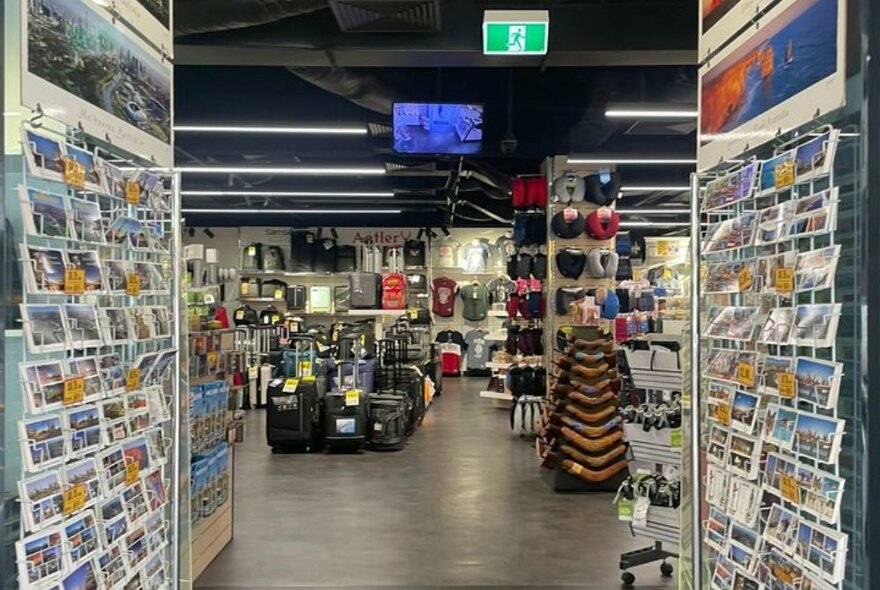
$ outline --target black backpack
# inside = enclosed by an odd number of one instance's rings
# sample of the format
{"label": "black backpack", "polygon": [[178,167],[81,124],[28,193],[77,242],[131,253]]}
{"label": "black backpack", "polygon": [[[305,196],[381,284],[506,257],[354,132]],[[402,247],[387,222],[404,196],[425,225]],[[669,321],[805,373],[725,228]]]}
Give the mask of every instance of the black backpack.
{"label": "black backpack", "polygon": [[307,230],[293,230],[291,233],[291,250],[288,270],[294,272],[311,272],[314,270],[315,258],[315,233]]}
{"label": "black backpack", "polygon": [[321,236],[321,230],[319,230],[316,242],[314,246],[314,272],[320,272],[333,273],[336,269],[336,259],[337,251],[336,240],[332,238],[325,238]]}
{"label": "black backpack", "polygon": [[355,272],[357,269],[357,250],[355,246],[351,245],[336,245],[336,251],[335,268],[336,272]]}
{"label": "black backpack", "polygon": [[242,254],[242,270],[249,271],[258,271],[263,269],[263,245],[259,242],[254,242],[244,247]]}
{"label": "black backpack", "polygon": [[243,305],[235,310],[233,313],[233,320],[236,326],[253,325],[258,323],[258,315],[256,311],[248,305]]}

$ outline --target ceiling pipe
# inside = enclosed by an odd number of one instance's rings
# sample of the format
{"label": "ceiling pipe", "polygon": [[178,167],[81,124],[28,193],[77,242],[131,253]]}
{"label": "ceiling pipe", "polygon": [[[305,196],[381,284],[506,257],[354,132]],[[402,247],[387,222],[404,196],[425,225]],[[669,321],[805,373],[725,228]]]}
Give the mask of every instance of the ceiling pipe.
{"label": "ceiling pipe", "polygon": [[174,4],[175,35],[178,36],[251,27],[309,13],[328,8],[328,0],[177,0]]}

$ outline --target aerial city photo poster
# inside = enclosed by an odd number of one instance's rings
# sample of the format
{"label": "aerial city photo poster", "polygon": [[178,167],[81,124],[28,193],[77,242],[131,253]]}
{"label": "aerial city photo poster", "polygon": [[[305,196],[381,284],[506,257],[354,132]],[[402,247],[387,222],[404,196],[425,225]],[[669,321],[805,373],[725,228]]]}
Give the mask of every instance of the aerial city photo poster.
{"label": "aerial city photo poster", "polygon": [[148,41],[168,55],[173,57],[173,41],[171,33],[172,19],[172,0],[114,0],[113,7],[123,22],[127,24],[130,28],[144,36]]}
{"label": "aerial city photo poster", "polygon": [[700,68],[698,171],[703,171],[771,140],[779,134],[787,132],[845,105],[845,0],[783,0],[759,19],[757,26],[746,31]]}
{"label": "aerial city photo poster", "polygon": [[25,32],[22,44],[22,104],[32,108],[40,107],[43,113],[70,126],[82,125],[85,132],[161,166],[172,165],[171,130],[172,65],[167,59],[119,21],[114,22],[106,9],[88,0],[28,0],[27,11],[23,11]]}
{"label": "aerial city photo poster", "polygon": [[698,57],[700,63],[719,49],[736,33],[771,4],[773,0],[700,0],[700,9],[699,20],[700,34],[698,46]]}

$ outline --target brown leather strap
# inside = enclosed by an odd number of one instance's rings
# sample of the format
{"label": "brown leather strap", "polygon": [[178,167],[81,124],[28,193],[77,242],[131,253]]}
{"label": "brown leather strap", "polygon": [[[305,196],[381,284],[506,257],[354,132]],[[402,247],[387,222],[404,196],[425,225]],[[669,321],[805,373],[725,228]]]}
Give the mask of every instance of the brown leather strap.
{"label": "brown leather strap", "polygon": [[628,465],[627,461],[623,460],[619,461],[604,469],[596,471],[587,468],[571,460],[563,460],[562,465],[565,470],[586,481],[592,483],[597,483],[605,481],[627,469]]}
{"label": "brown leather strap", "polygon": [[610,406],[600,411],[590,413],[578,408],[578,407],[572,404],[564,406],[564,411],[582,422],[586,423],[588,425],[601,424],[608,420],[613,415],[618,411],[616,407]]}
{"label": "brown leather strap", "polygon": [[584,426],[580,423],[570,416],[563,415],[558,417],[558,422],[550,422],[544,427],[565,425],[573,429],[581,435],[587,438],[596,439],[607,435],[616,429],[619,425],[618,421],[601,426]]}
{"label": "brown leather strap", "polygon": [[596,408],[610,401],[617,399],[617,394],[607,390],[606,392],[597,396],[587,396],[578,392],[572,392],[568,394],[568,399],[576,403],[581,406],[588,408]]}
{"label": "brown leather strap", "polygon": [[596,453],[605,452],[611,447],[622,440],[623,436],[622,430],[618,430],[610,434],[598,439],[592,440],[579,435],[572,429],[565,427],[562,430],[562,435],[580,449],[589,453]]}
{"label": "brown leather strap", "polygon": [[588,466],[595,469],[600,469],[608,466],[611,462],[625,454],[627,448],[625,444],[620,444],[601,456],[588,456],[572,446],[568,445],[562,445],[560,450],[565,454],[578,463],[584,466]]}

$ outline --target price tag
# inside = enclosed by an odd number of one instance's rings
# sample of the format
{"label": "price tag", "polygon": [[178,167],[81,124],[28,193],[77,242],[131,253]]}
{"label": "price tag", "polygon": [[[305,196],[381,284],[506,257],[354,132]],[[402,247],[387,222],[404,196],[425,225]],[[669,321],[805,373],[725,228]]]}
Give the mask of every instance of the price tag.
{"label": "price tag", "polygon": [[414,308],[410,308],[407,312],[409,319],[414,320],[418,318],[418,309]]}
{"label": "price tag", "polygon": [[125,469],[125,484],[130,486],[136,482],[139,476],[140,469],[140,465],[139,461],[135,460],[126,464]]}
{"label": "price tag", "polygon": [[682,430],[679,426],[679,428],[674,428],[670,430],[670,446],[673,448],[682,448]]}
{"label": "price tag", "polygon": [[780,491],[783,498],[798,505],[800,500],[798,483],[796,478],[787,474],[780,474]]}
{"label": "price tag", "polygon": [[618,502],[618,519],[622,521],[632,522],[635,506],[635,501],[622,498]]}
{"label": "price tag", "polygon": [[308,375],[306,376],[301,378],[301,382],[304,383],[312,383],[316,381],[316,377],[313,375]]}
{"label": "price tag", "polygon": [[242,296],[247,296],[249,292],[249,283],[247,282],[242,282],[240,286],[240,292]]}
{"label": "price tag", "polygon": [[75,377],[73,378],[65,379],[63,386],[63,405],[67,406],[84,401],[85,394],[84,379],[83,377]]}
{"label": "price tag", "polygon": [[141,370],[138,368],[133,368],[128,371],[126,378],[126,391],[134,391],[139,389],[141,376]]}
{"label": "price tag", "polygon": [[360,391],[355,389],[345,392],[345,407],[355,406],[359,405],[360,395]]}
{"label": "price tag", "polygon": [[664,266],[662,273],[662,278],[666,280],[670,280],[673,279],[673,275],[672,270],[668,267]]}
{"label": "price tag", "polygon": [[664,240],[657,241],[657,257],[666,257],[670,255],[670,245],[668,241]]}
{"label": "price tag", "polygon": [[86,173],[85,166],[74,159],[66,156],[63,160],[64,164],[63,181],[68,185],[76,189],[81,190],[85,188],[85,177]]}
{"label": "price tag", "polygon": [[218,357],[218,353],[215,351],[211,351],[206,355],[208,364],[210,365],[214,365],[217,363]]}
{"label": "price tag", "polygon": [[141,191],[140,184],[135,181],[129,180],[125,182],[124,188],[126,203],[133,205],[139,205],[141,200]]}
{"label": "price tag", "polygon": [[126,277],[126,295],[134,297],[140,296],[140,275],[136,273],[129,273]]}
{"label": "price tag", "polygon": [[282,288],[276,288],[273,293],[273,298],[276,300],[283,300],[284,298],[284,289]]}
{"label": "price tag", "polygon": [[741,362],[737,366],[737,370],[736,377],[738,382],[744,386],[750,388],[755,386],[755,368],[751,363]]}
{"label": "price tag", "polygon": [[789,160],[774,166],[774,188],[779,189],[786,188],[794,184],[794,175],[795,169],[793,160]]}
{"label": "price tag", "polygon": [[247,250],[247,254],[249,257],[253,257],[257,255],[257,250],[255,246],[249,246]]}
{"label": "price tag", "polygon": [[[205,293],[203,297],[203,300],[206,305],[211,305],[215,303],[215,298],[213,294],[209,293]],[[239,319],[243,319],[243,312],[242,314],[242,318]]]}
{"label": "price tag", "polygon": [[751,266],[745,265],[738,271],[738,285],[740,291],[745,291],[749,290],[752,286],[752,277]]}
{"label": "price tag", "polygon": [[63,511],[64,515],[69,515],[83,509],[86,499],[86,487],[85,483],[79,483],[68,488],[64,491],[63,504]]}
{"label": "price tag", "polygon": [[85,291],[85,273],[84,269],[78,268],[70,268],[65,269],[64,280],[64,292],[69,295],[82,295]]}
{"label": "price tag", "polygon": [[794,269],[789,267],[777,268],[775,274],[775,287],[777,291],[784,292],[792,292],[794,289]]}
{"label": "price tag", "polygon": [[300,378],[287,378],[285,381],[282,392],[285,393],[295,393],[297,389],[300,382]]}
{"label": "price tag", "polygon": [[648,510],[651,501],[645,496],[639,496],[635,501],[632,523],[641,526],[646,526]]}
{"label": "price tag", "polygon": [[796,381],[795,374],[788,372],[782,372],[777,374],[777,388],[781,397],[790,399],[796,397]]}
{"label": "price tag", "polygon": [[243,320],[245,316],[245,310],[237,310],[235,313],[235,319],[238,320]]}
{"label": "price tag", "polygon": [[719,421],[725,426],[729,426],[731,422],[731,407],[726,404],[719,404],[716,408],[716,416]]}
{"label": "price tag", "polygon": [[307,360],[300,360],[299,363],[299,372],[302,376],[308,373],[311,373],[312,365],[311,361]]}
{"label": "price tag", "polygon": [[258,379],[259,373],[259,367],[257,366],[252,366],[248,368],[248,380],[254,380]]}

